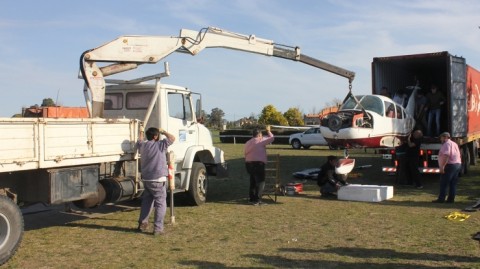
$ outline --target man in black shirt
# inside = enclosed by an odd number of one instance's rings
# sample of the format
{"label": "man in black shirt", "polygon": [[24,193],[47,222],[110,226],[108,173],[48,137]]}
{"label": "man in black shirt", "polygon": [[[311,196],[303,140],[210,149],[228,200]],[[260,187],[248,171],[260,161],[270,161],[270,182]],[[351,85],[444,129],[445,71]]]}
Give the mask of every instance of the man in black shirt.
{"label": "man in black shirt", "polygon": [[343,179],[343,175],[339,175],[335,173],[335,167],[338,161],[338,158],[332,155],[327,157],[327,163],[323,164],[317,178],[317,183],[320,187],[320,190],[322,197],[336,197],[337,190],[340,186],[347,185],[347,182]]}

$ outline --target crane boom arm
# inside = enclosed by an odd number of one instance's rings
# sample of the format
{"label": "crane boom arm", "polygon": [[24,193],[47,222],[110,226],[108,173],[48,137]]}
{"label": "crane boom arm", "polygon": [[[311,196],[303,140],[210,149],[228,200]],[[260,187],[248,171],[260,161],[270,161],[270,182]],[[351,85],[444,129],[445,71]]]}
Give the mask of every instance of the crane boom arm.
{"label": "crane boom arm", "polygon": [[[227,31],[218,28],[210,27],[197,31],[182,29],[179,37],[171,36],[121,36],[114,40],[101,46],[83,53],[80,60],[80,67],[82,76],[91,92],[92,98],[92,117],[103,117],[103,102],[105,94],[105,76],[133,69],[139,65],[148,63],[153,64],[163,59],[174,52],[185,53],[195,55],[206,48],[224,48],[282,58],[301,62],[347,78],[351,84],[355,76],[355,73],[308,56],[300,54],[300,48],[276,44],[270,40],[258,38],[253,35],[244,35]],[[109,62],[113,64],[99,68],[95,62]]]}

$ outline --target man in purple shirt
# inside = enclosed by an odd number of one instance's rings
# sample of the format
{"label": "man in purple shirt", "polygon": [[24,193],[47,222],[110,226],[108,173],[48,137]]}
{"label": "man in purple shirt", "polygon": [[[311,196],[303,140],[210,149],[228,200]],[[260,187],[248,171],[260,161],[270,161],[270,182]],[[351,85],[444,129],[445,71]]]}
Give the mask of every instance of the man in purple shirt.
{"label": "man in purple shirt", "polygon": [[[438,203],[442,203],[446,201],[448,203],[453,203],[455,199],[456,191],[456,187],[461,167],[461,157],[458,145],[450,139],[450,134],[447,132],[445,132],[440,135],[440,138],[442,145],[439,152],[438,159],[439,167],[441,176],[440,177],[440,192],[438,198],[431,202]],[[448,189],[448,198],[446,199],[447,187]]]}
{"label": "man in purple shirt", "polygon": [[270,130],[270,126],[267,126],[266,130],[267,132],[267,137],[263,137],[262,132],[257,129],[253,130],[252,136],[253,136],[250,140],[246,142],[244,150],[245,157],[246,169],[250,176],[249,197],[249,201],[254,205],[258,205],[263,204],[261,200],[265,183],[265,165],[267,162],[267,157],[266,146],[274,141],[274,137]]}
{"label": "man in purple shirt", "polygon": [[[141,171],[144,188],[139,219],[138,231],[145,232],[148,228],[148,220],[153,206],[154,209],[154,226],[153,235],[161,235],[164,233],[163,224],[166,211],[166,183],[168,175],[168,169],[166,157],[168,146],[172,144],[175,140],[174,136],[162,129],[151,127],[146,132],[147,140],[144,141],[144,136],[143,129],[140,130],[139,139],[136,144],[141,157]],[[160,135],[167,136],[160,141]]]}

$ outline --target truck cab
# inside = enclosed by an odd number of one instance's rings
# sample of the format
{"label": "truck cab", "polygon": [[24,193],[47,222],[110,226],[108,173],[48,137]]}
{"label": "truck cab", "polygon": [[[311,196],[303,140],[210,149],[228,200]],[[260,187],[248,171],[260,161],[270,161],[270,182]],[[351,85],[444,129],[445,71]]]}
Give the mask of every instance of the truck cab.
{"label": "truck cab", "polygon": [[176,137],[176,141],[168,149],[174,153],[175,159],[175,192],[188,192],[191,203],[199,205],[205,202],[208,183],[208,176],[226,177],[226,165],[223,151],[213,146],[211,133],[201,122],[201,94],[191,92],[188,88],[172,85],[157,83],[149,83],[145,82],[137,83],[120,82],[107,84],[105,95],[104,118],[129,118],[144,119],[145,130],[151,127],[163,128]]}

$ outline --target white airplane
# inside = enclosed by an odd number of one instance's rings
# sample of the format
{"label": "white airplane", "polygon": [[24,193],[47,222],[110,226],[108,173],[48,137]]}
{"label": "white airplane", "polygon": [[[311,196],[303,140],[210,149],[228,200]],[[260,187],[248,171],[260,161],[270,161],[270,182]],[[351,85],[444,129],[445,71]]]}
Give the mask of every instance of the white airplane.
{"label": "white airplane", "polygon": [[390,98],[380,95],[364,95],[354,96],[350,91],[338,112],[328,114],[323,117],[320,124],[321,132],[329,144],[348,148],[357,147],[379,148],[380,147],[394,147],[398,146],[406,139],[413,129],[415,125],[414,115],[416,91],[420,89],[418,86],[406,87],[412,91],[409,97],[405,107],[396,103]]}

